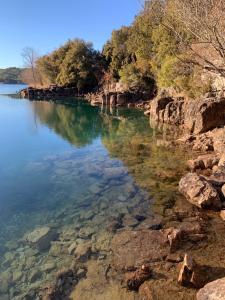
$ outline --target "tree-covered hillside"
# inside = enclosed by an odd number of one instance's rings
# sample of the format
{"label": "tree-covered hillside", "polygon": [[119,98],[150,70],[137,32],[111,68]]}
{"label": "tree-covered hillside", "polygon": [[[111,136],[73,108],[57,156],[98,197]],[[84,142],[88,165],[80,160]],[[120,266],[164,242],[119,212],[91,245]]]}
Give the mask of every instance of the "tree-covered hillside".
{"label": "tree-covered hillside", "polygon": [[23,69],[18,68],[14,67],[11,68],[1,69],[0,70],[0,82],[3,83],[20,83],[22,82],[21,77],[21,73]]}
{"label": "tree-covered hillside", "polygon": [[122,83],[128,90],[147,90],[152,89],[153,83],[160,89],[173,89],[179,93],[183,93],[191,97],[197,97],[213,89],[212,81],[214,77],[225,78],[225,23],[223,15],[225,8],[225,2],[220,0],[203,0],[199,1],[193,0],[143,0],[143,9],[136,17],[131,25],[113,31],[110,38],[104,46],[102,52],[95,51],[91,44],[79,39],[70,40],[53,52],[34,60],[34,53],[31,48],[26,53],[27,69],[23,77],[25,82],[34,86],[47,86],[51,84],[62,86],[72,86],[77,88],[78,92],[85,92],[98,89],[102,87],[116,83]]}

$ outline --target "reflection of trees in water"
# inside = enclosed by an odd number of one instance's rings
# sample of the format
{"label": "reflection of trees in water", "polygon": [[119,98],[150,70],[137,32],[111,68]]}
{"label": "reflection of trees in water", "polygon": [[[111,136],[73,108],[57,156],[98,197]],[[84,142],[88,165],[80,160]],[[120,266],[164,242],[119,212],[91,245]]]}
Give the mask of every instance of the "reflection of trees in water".
{"label": "reflection of trees in water", "polygon": [[[122,160],[128,168],[139,186],[149,191],[155,200],[155,208],[158,212],[162,212],[166,208],[172,207],[179,195],[177,187],[179,179],[185,170],[185,165],[189,155],[182,147],[179,147],[172,142],[174,137],[171,132],[167,133],[161,131],[155,130],[150,127],[149,120],[143,116],[139,116],[138,118],[128,118],[121,121],[118,124],[117,130],[109,130],[108,135],[103,137],[103,142],[110,154]],[[175,138],[177,133],[174,132]]]}
{"label": "reflection of trees in water", "polygon": [[77,102],[73,105],[64,105],[56,104],[48,102],[33,102],[33,106],[34,112],[38,117],[41,123],[45,124],[59,135],[72,144],[78,147],[84,146],[91,143],[94,139],[101,135],[102,130],[102,122],[100,114],[98,114],[98,109],[90,106],[82,102]]}
{"label": "reflection of trees in water", "polygon": [[170,207],[174,202],[177,196],[177,189],[178,181],[185,168],[185,162],[188,158],[188,153],[185,153],[183,148],[173,145],[171,131],[169,133],[155,130],[150,126],[148,118],[145,117],[142,112],[135,110],[102,108],[92,107],[81,101],[73,105],[67,106],[44,102],[34,102],[34,109],[41,122],[46,124],[58,134],[76,146],[84,146],[91,143],[96,137],[101,137],[104,145],[112,156],[122,160],[129,169],[137,182],[140,186],[150,191],[156,200],[156,204],[166,207]]}

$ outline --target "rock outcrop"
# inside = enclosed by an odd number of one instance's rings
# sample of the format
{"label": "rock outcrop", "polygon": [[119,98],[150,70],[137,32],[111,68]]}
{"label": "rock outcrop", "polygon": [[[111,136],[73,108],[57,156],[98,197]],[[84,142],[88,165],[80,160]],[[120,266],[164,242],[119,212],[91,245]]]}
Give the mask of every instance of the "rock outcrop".
{"label": "rock outcrop", "polygon": [[181,97],[176,98],[168,97],[163,97],[159,96],[151,102],[150,114],[151,118],[164,123],[176,125],[181,125],[185,127],[190,132],[194,134],[198,134],[206,132],[217,127],[225,125],[225,98],[205,98],[197,100],[186,100]]}
{"label": "rock outcrop", "polygon": [[42,100],[54,100],[58,98],[75,97],[79,97],[78,92],[77,94],[77,89],[73,87],[70,88],[57,86],[51,86],[48,88],[35,88],[29,87],[20,91],[20,95],[22,98],[26,98],[26,99],[39,101]]}
{"label": "rock outcrop", "polygon": [[153,97],[153,93],[149,92],[107,92],[109,93],[103,92],[99,92],[101,93],[90,93],[84,96],[92,105],[101,105],[108,106],[112,107],[125,106],[131,107],[132,106],[148,108],[150,99]]}

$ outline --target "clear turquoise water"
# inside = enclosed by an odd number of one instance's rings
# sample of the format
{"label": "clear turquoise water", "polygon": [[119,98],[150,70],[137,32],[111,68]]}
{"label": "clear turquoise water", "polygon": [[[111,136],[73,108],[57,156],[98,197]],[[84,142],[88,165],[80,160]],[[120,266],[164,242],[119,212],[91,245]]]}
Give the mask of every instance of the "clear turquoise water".
{"label": "clear turquoise water", "polygon": [[[151,127],[148,119],[140,111],[124,109],[114,110],[91,106],[82,100],[75,99],[66,104],[58,104],[15,99],[7,95],[19,90],[21,86],[0,85],[0,252],[1,256],[0,273],[0,299],[25,299],[26,294],[36,290],[44,284],[53,280],[56,271],[71,264],[72,258],[67,249],[73,242],[87,240],[98,242],[104,231],[110,240],[112,234],[107,232],[108,221],[121,215],[129,216],[142,215],[146,218],[150,218],[156,213],[162,213],[175,202],[177,182],[182,171],[186,158],[183,151],[170,143],[170,136]],[[24,235],[42,226],[54,227],[60,236],[56,242],[60,249],[57,253],[53,255],[52,244],[50,249],[33,253],[33,248],[23,240]],[[51,262],[55,265],[49,272],[43,272],[35,280],[30,271],[35,268],[41,270]],[[98,255],[107,255],[107,250],[99,248]],[[91,233],[83,236],[81,232],[90,230],[92,227]]]}

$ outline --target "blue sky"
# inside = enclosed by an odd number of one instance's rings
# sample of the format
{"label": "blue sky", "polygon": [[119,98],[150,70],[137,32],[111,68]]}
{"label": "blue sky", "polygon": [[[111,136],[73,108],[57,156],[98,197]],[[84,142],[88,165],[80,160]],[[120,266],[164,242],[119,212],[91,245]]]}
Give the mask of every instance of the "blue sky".
{"label": "blue sky", "polygon": [[123,25],[128,25],[133,21],[134,17],[140,9],[140,4],[139,0],[0,0],[0,8],[1,12],[0,19],[0,35],[1,39],[0,52],[0,68],[12,66],[23,67],[23,62],[21,56],[22,49],[27,46],[32,47],[41,55],[50,52],[65,42],[66,40],[78,37],[88,41],[92,41],[96,49],[101,49],[103,45],[110,36],[111,30],[120,28]]}

